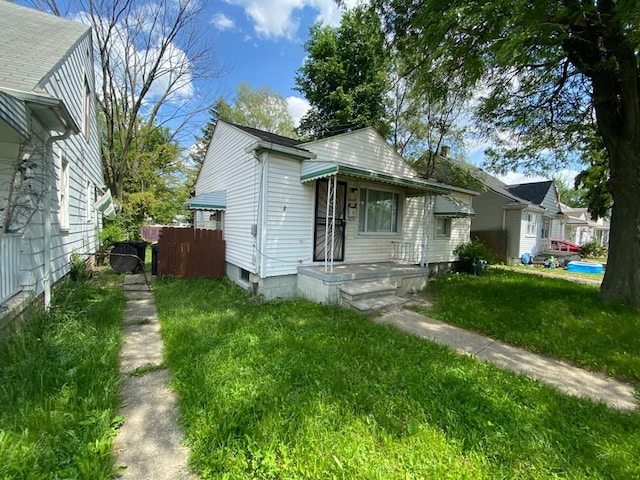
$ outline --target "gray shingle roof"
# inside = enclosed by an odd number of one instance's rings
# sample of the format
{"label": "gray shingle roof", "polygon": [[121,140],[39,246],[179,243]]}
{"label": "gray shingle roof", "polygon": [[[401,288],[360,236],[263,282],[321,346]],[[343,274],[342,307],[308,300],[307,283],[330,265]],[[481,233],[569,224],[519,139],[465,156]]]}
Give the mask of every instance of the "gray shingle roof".
{"label": "gray shingle roof", "polygon": [[248,133],[257,137],[261,140],[272,143],[288,147],[295,147],[299,146],[302,142],[298,140],[268,132],[251,127],[247,126],[231,123],[230,124]]}
{"label": "gray shingle roof", "polygon": [[509,192],[518,197],[529,201],[534,204],[541,205],[544,199],[552,185],[553,181],[549,180],[549,181],[536,182],[513,185],[509,185],[506,187]]}
{"label": "gray shingle roof", "polygon": [[86,25],[17,5],[7,1],[0,1],[0,87],[26,91],[32,91],[39,87],[58,63],[70,52],[72,47],[91,29]]}

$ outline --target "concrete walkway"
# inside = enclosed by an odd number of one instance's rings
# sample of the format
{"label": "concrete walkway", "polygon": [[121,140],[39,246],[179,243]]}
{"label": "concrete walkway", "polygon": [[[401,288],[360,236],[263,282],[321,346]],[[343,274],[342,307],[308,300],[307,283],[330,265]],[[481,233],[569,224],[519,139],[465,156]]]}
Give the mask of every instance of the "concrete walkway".
{"label": "concrete walkway", "polygon": [[379,323],[391,324],[403,330],[452,348],[463,354],[466,354],[541,381],[566,394],[590,399],[596,402],[602,402],[613,408],[628,411],[638,409],[638,402],[635,396],[633,387],[605,376],[571,366],[563,362],[508,345],[504,343],[439,321],[408,310],[387,312],[374,320]]}
{"label": "concrete walkway", "polygon": [[123,344],[120,355],[121,371],[125,377],[121,393],[122,407],[120,412],[125,418],[115,442],[116,462],[117,467],[123,467],[117,478],[128,480],[178,480],[196,478],[190,475],[187,468],[188,450],[182,445],[183,435],[177,424],[177,411],[175,394],[167,388],[171,373],[163,365],[162,351],[163,345],[153,295],[146,283],[143,274],[125,276],[125,293],[127,297],[124,318]]}

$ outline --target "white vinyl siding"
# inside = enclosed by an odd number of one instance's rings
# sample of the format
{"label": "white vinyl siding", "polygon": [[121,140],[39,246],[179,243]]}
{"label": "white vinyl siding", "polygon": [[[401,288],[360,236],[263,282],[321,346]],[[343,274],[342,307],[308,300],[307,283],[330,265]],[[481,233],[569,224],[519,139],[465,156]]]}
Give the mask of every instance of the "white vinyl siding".
{"label": "white vinyl siding", "polygon": [[319,160],[327,162],[338,162],[356,166],[360,168],[386,173],[392,175],[420,179],[419,175],[378,135],[371,127],[304,144],[302,147],[317,154]]}
{"label": "white vinyl siding", "polygon": [[226,190],[226,208],[224,218],[224,236],[226,243],[226,261],[253,273],[257,273],[257,259],[255,255],[256,237],[252,236],[252,225],[258,224],[258,198],[260,186],[261,163],[244,149],[256,141],[253,137],[234,127],[221,122],[216,126],[211,143],[216,147],[208,150],[195,186],[196,194]]}
{"label": "white vinyl siding", "polygon": [[[98,247],[97,232],[103,223],[95,214],[92,195],[88,195],[88,185],[104,185],[94,106],[92,93],[89,105],[91,113],[87,118],[88,139],[83,132],[70,135],[67,139],[54,142],[49,154],[47,175],[50,182],[51,208],[52,236],[50,245],[44,245],[44,219],[37,214],[22,234],[20,262],[20,283],[22,288],[36,295],[42,293],[42,280],[45,274],[44,259],[45,247],[50,253],[50,265],[52,282],[56,282],[69,271],[71,253],[75,251],[80,255],[85,256],[96,252]],[[85,78],[89,87],[93,89],[93,66],[90,36],[88,31],[59,63],[42,87],[51,96],[61,99],[80,128],[84,126],[85,86]],[[36,151],[46,151],[45,144],[50,134],[33,116],[31,126],[31,140],[40,144]],[[92,212],[91,217],[92,221],[88,221],[88,212]],[[66,173],[63,172],[62,163],[66,164]]]}
{"label": "white vinyl siding", "polygon": [[302,184],[300,180],[300,160],[281,157],[271,152],[268,159],[267,180],[268,202],[265,229],[263,233],[266,237],[266,246],[263,258],[263,277],[293,274],[297,274],[297,267],[311,262],[313,247],[313,236],[314,182]]}
{"label": "white vinyl siding", "polygon": [[59,226],[61,230],[69,230],[69,170],[70,168],[68,160],[60,152],[59,156],[58,181],[58,200],[59,210],[58,214]]}

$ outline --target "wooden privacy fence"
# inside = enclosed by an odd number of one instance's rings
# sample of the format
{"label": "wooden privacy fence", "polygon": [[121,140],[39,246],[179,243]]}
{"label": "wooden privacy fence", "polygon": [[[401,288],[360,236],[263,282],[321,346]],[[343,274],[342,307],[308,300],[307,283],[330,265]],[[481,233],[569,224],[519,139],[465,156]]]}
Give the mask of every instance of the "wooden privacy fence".
{"label": "wooden privacy fence", "polygon": [[195,277],[219,278],[225,274],[225,243],[222,230],[214,230],[183,228],[171,228],[163,227],[158,243],[158,276],[162,277],[167,275],[186,278]]}
{"label": "wooden privacy fence", "polygon": [[500,261],[507,263],[509,243],[509,234],[507,230],[499,230],[495,231],[470,231],[470,237],[473,241],[476,238],[489,247],[496,255]]}

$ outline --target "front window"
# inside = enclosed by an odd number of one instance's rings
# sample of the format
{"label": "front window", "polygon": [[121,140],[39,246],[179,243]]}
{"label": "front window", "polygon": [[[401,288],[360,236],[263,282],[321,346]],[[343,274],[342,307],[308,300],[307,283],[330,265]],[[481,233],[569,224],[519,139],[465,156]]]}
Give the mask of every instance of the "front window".
{"label": "front window", "polygon": [[359,231],[365,233],[397,233],[399,226],[398,218],[399,208],[399,197],[398,193],[362,188],[360,190],[360,202]]}
{"label": "front window", "polygon": [[543,219],[541,233],[541,238],[546,239],[548,239],[550,235],[550,220],[548,219]]}
{"label": "front window", "polygon": [[526,213],[527,231],[527,236],[536,236],[537,232],[537,218],[535,214],[531,213]]}

